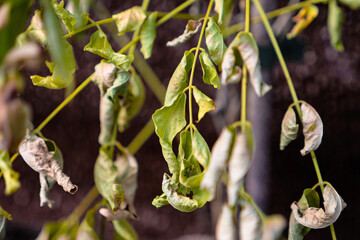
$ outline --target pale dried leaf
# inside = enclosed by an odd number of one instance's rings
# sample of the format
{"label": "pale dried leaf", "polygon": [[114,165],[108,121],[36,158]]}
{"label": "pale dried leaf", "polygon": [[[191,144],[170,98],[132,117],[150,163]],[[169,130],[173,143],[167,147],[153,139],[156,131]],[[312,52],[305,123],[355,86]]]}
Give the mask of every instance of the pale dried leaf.
{"label": "pale dried leaf", "polygon": [[103,59],[100,63],[95,66],[95,71],[94,75],[92,79],[99,87],[99,89],[102,85],[104,89],[105,88],[111,87],[115,78],[116,73],[117,69],[115,65],[112,63],[105,62]]}
{"label": "pale dried leaf", "polygon": [[280,238],[283,231],[286,227],[286,219],[281,215],[275,214],[277,215],[272,215],[270,216],[265,218],[263,226],[263,230],[261,240],[277,240]]}
{"label": "pale dried leaf", "polygon": [[186,26],[186,28],[183,34],[172,40],[167,42],[166,46],[169,47],[174,47],[179,45],[182,44],[188,40],[195,34],[200,30],[201,24],[202,26],[201,20],[196,21],[192,20],[189,20]]}
{"label": "pale dried leaf", "polygon": [[224,204],[216,225],[215,235],[217,240],[235,240],[236,238],[236,232],[234,219],[232,210],[231,209],[228,205]]}
{"label": "pale dried leaf", "polygon": [[122,210],[120,209],[114,212],[111,211],[113,210],[106,208],[100,208],[99,211],[99,213],[105,217],[109,221],[119,220],[123,220],[129,218],[136,219],[136,216],[134,215],[130,212],[126,210]]}
{"label": "pale dried leaf", "polygon": [[4,67],[7,68],[13,68],[21,66],[26,66],[30,68],[34,68],[40,65],[41,55],[42,50],[38,44],[31,42],[30,42],[20,46],[16,47],[10,50],[7,54],[4,60]]}
{"label": "pale dried leaf", "polygon": [[261,238],[262,232],[262,228],[263,224],[261,219],[253,205],[248,202],[242,202],[242,208],[240,214],[239,220],[240,224],[239,234],[241,240],[260,240]]}
{"label": "pale dried leaf", "polygon": [[296,116],[294,111],[293,108],[288,108],[287,112],[286,112],[284,117],[282,121],[281,132],[280,146],[280,150],[284,150],[287,145],[292,141],[296,139],[298,131],[298,124],[296,124]]}
{"label": "pale dried leaf", "polygon": [[235,66],[236,58],[234,53],[234,49],[230,45],[228,49],[225,52],[221,66],[222,71],[221,74],[221,83],[224,84],[230,84],[239,82],[241,79],[241,69],[239,66]]}
{"label": "pale dried leaf", "polygon": [[305,210],[306,211],[301,211],[296,203],[292,203],[291,208],[295,218],[299,223],[307,227],[315,229],[319,229],[327,227],[334,223],[338,218],[343,210],[346,206],[346,204],[341,197],[331,185],[327,185],[324,190],[323,196],[324,200],[324,209],[320,208],[310,207]]}
{"label": "pale dried leaf", "polygon": [[208,169],[205,174],[202,180],[201,185],[201,189],[206,189],[210,194],[210,200],[212,200],[215,196],[218,183],[226,167],[226,164],[230,156],[233,139],[233,134],[228,128],[224,128],[221,133],[219,137],[215,143],[212,149],[211,158]]}
{"label": "pale dried leaf", "polygon": [[303,123],[303,132],[305,139],[305,145],[303,149],[301,150],[301,154],[304,156],[309,153],[309,152],[314,151],[318,148],[321,143],[323,134],[323,124],[321,119],[319,115],[314,108],[307,103],[305,103],[305,102],[301,104],[301,108]]}

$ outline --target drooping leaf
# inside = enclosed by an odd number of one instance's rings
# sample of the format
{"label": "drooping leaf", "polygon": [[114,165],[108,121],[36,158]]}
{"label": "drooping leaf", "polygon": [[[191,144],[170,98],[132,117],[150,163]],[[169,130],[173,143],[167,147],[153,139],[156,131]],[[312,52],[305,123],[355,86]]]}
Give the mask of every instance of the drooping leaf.
{"label": "drooping leaf", "polygon": [[[223,37],[219,28],[212,17],[211,17],[208,22],[207,26],[205,30],[206,44],[212,59],[217,66],[221,66],[222,61],[227,48],[224,42]],[[221,1],[223,0],[218,0]]]}
{"label": "drooping leaf", "polygon": [[307,103],[305,103],[305,102],[301,104],[301,108],[303,123],[303,132],[305,139],[305,145],[303,149],[301,150],[301,154],[304,156],[309,153],[309,152],[314,151],[318,148],[321,143],[323,134],[323,124],[321,119],[319,115],[314,108]]}
{"label": "drooping leaf", "polygon": [[329,0],[328,7],[328,15],[327,22],[330,39],[331,44],[334,49],[341,52],[344,50],[344,47],[341,40],[341,31],[342,25],[344,18],[343,10],[339,7],[336,0]]}
{"label": "drooping leaf", "polygon": [[68,223],[70,222],[66,221],[59,221],[57,222],[46,222],[43,226],[40,233],[39,234],[36,239],[37,240],[47,240],[66,239],[75,239],[77,230],[78,228],[78,224],[73,225]]}
{"label": "drooping leaf", "polygon": [[324,201],[324,209],[315,207],[310,207],[302,211],[300,210],[298,205],[295,203],[291,204],[292,212],[297,222],[307,227],[314,229],[318,229],[327,227],[334,223],[338,218],[343,210],[346,206],[346,204],[341,197],[331,185],[326,185],[323,195]]}
{"label": "drooping leaf", "polygon": [[228,205],[224,204],[222,208],[222,210],[219,217],[217,221],[215,233],[216,239],[221,240],[235,240],[236,238],[236,232],[234,219],[232,210],[231,209]]}
{"label": "drooping leaf", "polygon": [[197,201],[185,196],[181,195],[174,190],[171,185],[171,180],[170,176],[165,173],[164,173],[162,185],[162,189],[165,194],[166,194],[168,203],[174,207],[174,208],[183,212],[191,212],[198,208],[198,203]]}
{"label": "drooping leaf", "polygon": [[227,162],[231,154],[232,146],[234,139],[233,133],[227,128],[224,128],[221,133],[214,145],[211,154],[211,159],[207,170],[202,180],[201,184],[201,188],[207,190],[210,194],[210,201],[215,197],[216,191],[217,186],[222,175],[226,168]]}
{"label": "drooping leaf", "polygon": [[137,219],[136,218],[136,216],[132,214],[132,213],[127,210],[119,209],[118,210],[114,212],[110,209],[106,208],[100,208],[99,211],[100,214],[105,217],[109,221],[119,220],[123,220],[129,218]]}
{"label": "drooping leaf", "polygon": [[168,87],[166,93],[164,104],[165,106],[172,102],[173,98],[177,97],[179,93],[183,91],[188,85],[188,74],[191,69],[194,59],[194,54],[188,51],[185,51],[184,55],[181,61],[174,72],[169,82]]}
{"label": "drooping leaf", "polygon": [[25,25],[28,18],[30,3],[28,0],[16,0],[18,1],[10,0],[1,1],[2,4],[1,9],[5,11],[5,15],[3,19],[1,19],[0,28],[0,65],[2,65],[2,62],[7,52],[14,46],[17,35],[24,30]]}
{"label": "drooping leaf", "polygon": [[142,8],[138,6],[135,6],[127,10],[112,16],[113,20],[114,19],[120,35],[125,33],[126,32],[133,31],[140,27],[144,21],[146,17],[146,14]]}
{"label": "drooping leaf", "polygon": [[128,87],[128,81],[130,76],[128,72],[124,71],[118,71],[114,80],[111,87],[108,88],[104,97],[106,97],[112,101],[113,102],[115,102],[116,101],[118,96],[123,96],[126,94]]}
{"label": "drooping leaf", "polygon": [[87,212],[77,231],[76,240],[98,240],[100,239],[94,229],[95,223],[95,218],[94,216],[97,210],[97,207],[89,210]]}
{"label": "drooping leaf", "polygon": [[110,61],[116,65],[116,66],[125,70],[126,71],[128,71],[133,60],[133,56],[127,56],[123,54],[115,53],[112,48],[109,42],[108,42],[106,34],[100,29],[99,29],[94,33],[93,33],[90,39],[90,42],[84,47],[84,51],[88,51],[98,55]]}
{"label": "drooping leaf", "polygon": [[112,222],[114,227],[115,232],[114,235],[114,240],[137,240],[138,238],[137,234],[135,230],[128,221],[124,220],[117,220],[119,221],[114,221]]}
{"label": "drooping leaf", "polygon": [[161,196],[157,196],[153,199],[152,204],[154,206],[157,208],[159,208],[166,205],[169,205],[169,202],[167,201],[167,197],[165,193],[164,192]]}
{"label": "drooping leaf", "polygon": [[[298,202],[297,205],[299,207],[300,211],[305,211],[307,208],[312,207],[319,207],[320,203],[320,199],[318,194],[315,190],[308,188],[310,189],[305,189],[301,198]],[[289,224],[289,228],[288,237],[289,240],[302,240],[304,237],[311,229],[302,225],[296,221],[296,220],[293,213],[291,213]]]}
{"label": "drooping leaf", "polygon": [[280,146],[280,150],[284,150],[287,145],[292,141],[296,139],[298,131],[299,126],[296,123],[296,116],[294,111],[293,108],[288,108],[287,112],[286,112],[284,117],[282,121],[281,131]]}
{"label": "drooping leaf", "polygon": [[56,65],[54,71],[53,76],[49,78],[41,79],[41,77],[32,77],[33,83],[36,85],[43,86],[49,88],[55,89],[64,88],[68,86],[73,80],[73,75],[75,71],[76,65],[71,45],[65,41],[59,20],[56,15],[52,6],[51,2],[47,0],[41,0],[40,3],[44,10],[43,15],[44,24],[47,38],[47,43],[51,57],[52,61],[54,61]]}
{"label": "drooping leaf", "polygon": [[214,7],[216,12],[217,12],[219,16],[218,17],[218,23],[221,24],[222,24],[224,13],[224,0],[215,0],[215,7]]}
{"label": "drooping leaf", "polygon": [[360,1],[358,0],[339,0],[339,3],[343,4],[353,9],[359,9],[360,7]]}
{"label": "drooping leaf", "polygon": [[183,33],[183,34],[172,40],[167,42],[166,46],[169,47],[174,47],[182,44],[188,40],[200,30],[201,26],[202,25],[201,20],[193,21],[195,20],[189,20]]}
{"label": "drooping leaf", "polygon": [[294,38],[295,37],[307,27],[317,16],[319,11],[317,6],[312,4],[307,4],[309,5],[305,5],[293,19],[294,22],[296,22],[296,24],[293,28],[290,33],[287,34],[287,38],[290,39]]}
{"label": "drooping leaf", "polygon": [[239,221],[240,223],[239,235],[241,240],[261,240],[263,223],[259,215],[253,205],[246,201],[242,201],[241,203],[242,207],[240,213]]}
{"label": "drooping leaf", "polygon": [[17,38],[17,45],[23,45],[26,41],[23,39],[27,39],[27,36],[31,37],[30,38],[35,40],[44,46],[48,43],[47,37],[45,31],[44,24],[41,16],[42,14],[41,10],[35,10],[34,15],[31,20],[31,22],[29,26],[25,32],[20,34]]}
{"label": "drooping leaf", "polygon": [[154,12],[149,15],[147,19],[144,23],[141,30],[140,35],[141,48],[140,50],[142,53],[145,59],[149,58],[151,55],[154,41],[156,37],[156,26],[157,12]]}
{"label": "drooping leaf", "polygon": [[100,194],[106,199],[110,206],[113,211],[119,210],[121,204],[124,199],[124,193],[119,176],[118,170],[116,166],[112,160],[109,153],[105,148],[100,148],[98,157],[95,164],[94,169],[94,176],[95,184]]}
{"label": "drooping leaf", "polygon": [[159,138],[162,149],[163,155],[168,164],[169,170],[173,174],[175,179],[177,179],[179,174],[180,166],[172,149],[172,142],[177,133],[186,125],[185,112],[186,95],[184,93],[180,93],[170,102],[166,105],[156,111],[155,112],[152,117],[154,122],[155,127],[155,131]]}
{"label": "drooping leaf", "polygon": [[99,144],[104,145],[111,141],[112,139],[112,135],[114,127],[116,120],[116,116],[118,115],[119,107],[119,103],[118,101],[112,102],[108,97],[104,96],[100,98],[100,133],[98,139]]}
{"label": "drooping leaf", "polygon": [[199,107],[198,115],[198,119],[197,122],[198,122],[203,118],[206,113],[211,111],[215,109],[215,105],[213,100],[200,91],[199,89],[194,86],[193,87],[193,92],[195,100]]}
{"label": "drooping leaf", "polygon": [[215,67],[211,61],[207,53],[206,52],[202,52],[199,57],[203,73],[203,79],[204,83],[211,85],[213,85],[215,89],[216,88],[220,89],[220,81]]}
{"label": "drooping leaf", "polygon": [[282,215],[276,214],[264,218],[263,227],[261,240],[279,240],[283,231],[286,227],[287,225],[286,220]]}
{"label": "drooping leaf", "polygon": [[8,152],[0,150],[0,168],[3,174],[5,182],[5,195],[9,195],[17,191],[20,187],[19,174],[15,171],[12,168],[12,164],[11,164]]}
{"label": "drooping leaf", "polygon": [[64,3],[62,0],[59,4],[55,2],[52,2],[53,7],[57,16],[61,19],[69,33],[72,32],[77,29],[86,25],[88,21],[88,14],[85,13],[81,14],[73,14],[64,8]]}
{"label": "drooping leaf", "polygon": [[116,74],[118,70],[116,66],[112,63],[109,63],[103,60],[101,60],[101,62],[95,66],[95,70],[94,75],[92,79],[96,84],[98,86],[102,97],[106,92],[107,88],[111,87],[116,77]]}

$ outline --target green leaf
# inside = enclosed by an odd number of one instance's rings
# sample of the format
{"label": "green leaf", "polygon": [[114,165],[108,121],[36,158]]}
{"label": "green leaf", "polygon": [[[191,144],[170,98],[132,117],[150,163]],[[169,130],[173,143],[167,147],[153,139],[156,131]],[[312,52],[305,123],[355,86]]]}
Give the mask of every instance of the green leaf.
{"label": "green leaf", "polygon": [[47,240],[68,239],[75,239],[75,234],[78,228],[78,224],[72,225],[74,224],[71,224],[67,221],[60,221],[58,222],[46,222],[43,226],[41,231],[36,240]]}
{"label": "green leaf", "polygon": [[5,231],[5,223],[6,221],[4,216],[0,216],[0,238],[1,240],[5,239],[5,234],[6,236]]}
{"label": "green leaf", "polygon": [[85,217],[81,223],[78,229],[76,237],[76,240],[98,240],[100,239],[94,229],[95,225],[95,218],[94,216],[97,210],[97,205],[96,208],[93,208],[87,211]]}
{"label": "green leaf", "polygon": [[282,122],[281,131],[280,146],[280,150],[284,150],[285,148],[289,143],[297,138],[298,129],[299,127],[297,123],[296,125],[296,116],[294,111],[293,108],[288,108],[288,109],[283,118]]}
{"label": "green leaf", "polygon": [[64,3],[62,0],[58,5],[56,2],[52,2],[53,7],[57,16],[61,19],[69,33],[72,32],[77,29],[86,25],[88,21],[88,14],[85,13],[76,15],[69,12],[68,10],[64,9]]}
{"label": "green leaf", "polygon": [[216,12],[217,12],[219,16],[218,17],[218,23],[221,24],[222,24],[223,19],[224,15],[224,0],[215,0],[215,7],[214,7]]}
{"label": "green leaf", "polygon": [[149,58],[151,55],[154,41],[156,37],[156,26],[157,12],[152,12],[148,17],[144,23],[141,30],[140,35],[141,48],[140,50],[142,53],[145,59]]}
{"label": "green leaf", "polygon": [[199,107],[198,115],[198,119],[197,122],[198,122],[203,118],[206,113],[211,111],[215,109],[215,105],[213,100],[200,91],[199,89],[194,86],[193,87],[193,92],[195,100]]}
{"label": "green leaf", "polygon": [[202,26],[201,20],[193,21],[195,20],[189,20],[183,33],[179,36],[172,40],[167,42],[166,46],[169,47],[173,47],[178,46],[182,44],[188,40],[200,30],[201,24]]}
{"label": "green leaf", "polygon": [[175,97],[177,98],[173,98],[171,102],[156,111],[155,112],[152,117],[154,122],[155,127],[155,131],[159,138],[162,149],[163,155],[168,164],[169,169],[176,179],[179,175],[180,165],[172,149],[172,142],[177,133],[181,131],[181,129],[185,127],[186,123],[185,115],[185,111],[186,95],[182,92]]}
{"label": "green leaf", "polygon": [[[41,0],[40,3],[44,10],[43,15],[44,24],[47,38],[47,41],[51,57],[51,58],[56,64],[54,71],[53,77],[49,79],[44,79],[36,78],[35,81],[41,86],[42,86],[54,89],[64,88],[68,86],[73,80],[73,75],[75,71],[76,65],[71,45],[67,43],[63,37],[63,33],[60,24],[59,20],[56,15],[52,6],[51,2],[47,0]],[[34,79],[32,78],[32,79],[34,83]]]}
{"label": "green leaf", "polygon": [[104,97],[110,98],[109,99],[113,102],[115,102],[116,101],[118,96],[123,96],[126,94],[128,87],[128,81],[130,76],[128,72],[123,71],[119,71],[118,73],[117,71],[116,77],[113,82],[111,87],[107,89],[107,91]]}
{"label": "green leaf", "polygon": [[125,33],[126,32],[133,31],[140,27],[144,21],[146,17],[146,14],[142,8],[138,6],[136,6],[127,10],[112,16],[113,20],[114,19],[120,35]]}
{"label": "green leaf", "polygon": [[161,196],[157,196],[153,199],[152,204],[154,206],[157,208],[159,208],[166,205],[169,205],[169,202],[167,201],[167,197],[165,193],[164,192]]}
{"label": "green leaf", "polygon": [[123,54],[115,53],[112,48],[109,42],[108,42],[106,34],[100,29],[99,29],[94,33],[92,35],[90,41],[84,48],[84,51],[88,51],[98,55],[110,61],[116,65],[116,66],[125,70],[126,71],[128,71],[133,60],[133,56],[127,56]]}
{"label": "green leaf", "polygon": [[202,52],[199,57],[203,73],[203,79],[204,83],[211,85],[213,85],[215,89],[216,88],[220,89],[220,83],[216,68],[215,67],[206,52]]}
{"label": "green leaf", "polygon": [[353,9],[359,9],[360,7],[360,0],[339,0],[339,3],[343,4]]}
{"label": "green leaf", "polygon": [[119,106],[119,101],[115,101],[115,102],[111,101],[108,97],[104,96],[100,98],[100,133],[98,138],[98,142],[102,145],[106,144],[112,140],[112,136],[113,130],[116,120],[116,116],[118,116]]}
{"label": "green leaf", "polygon": [[30,3],[28,0],[16,0],[18,1],[10,0],[3,0],[0,9],[7,12],[7,19],[3,19],[0,24],[1,25],[0,30],[0,65],[2,65],[2,62],[7,52],[14,46],[17,35],[23,31],[28,18],[29,9]]}
{"label": "green leaf", "polygon": [[222,62],[224,56],[227,49],[223,39],[223,36],[218,26],[212,17],[209,20],[209,21],[205,30],[206,44],[212,59],[217,66],[220,66]]}
{"label": "green leaf", "polygon": [[15,171],[12,168],[12,164],[11,164],[8,152],[0,150],[0,168],[3,174],[5,182],[6,187],[5,188],[5,195],[9,195],[17,191],[20,187],[19,174]]}
{"label": "green leaf", "polygon": [[[305,210],[310,207],[319,207],[320,203],[320,199],[318,193],[314,190],[310,188],[306,189],[305,189],[301,198],[298,202],[297,204],[300,210],[304,211]],[[304,237],[311,229],[304,226],[297,222],[295,218],[293,213],[291,213],[289,225],[289,229],[288,238],[290,240],[302,240]]]}
{"label": "green leaf", "polygon": [[11,214],[10,214],[7,212],[0,206],[0,216],[2,216],[8,219],[8,220],[12,220],[12,218]]}
{"label": "green leaf", "polygon": [[317,6],[312,4],[307,4],[309,5],[305,5],[293,19],[294,22],[296,22],[296,24],[293,28],[290,33],[287,34],[287,38],[290,39],[291,39],[295,37],[307,27],[317,16],[319,11]]}
{"label": "green leaf", "polygon": [[174,72],[169,82],[166,93],[164,104],[165,106],[171,104],[169,103],[173,101],[173,98],[177,97],[179,93],[183,91],[188,85],[188,74],[191,69],[194,59],[194,54],[188,51],[185,51],[184,55],[181,61]]}
{"label": "green leaf", "polygon": [[339,7],[336,1],[337,0],[330,0],[328,4],[328,15],[327,22],[330,39],[331,44],[334,49],[340,52],[344,50],[344,47],[341,40],[341,29],[344,18],[343,10]]}
{"label": "green leaf", "polygon": [[119,177],[118,170],[116,166],[112,160],[110,154],[104,148],[100,148],[98,157],[95,164],[94,169],[94,176],[95,184],[99,192],[108,202],[112,210],[115,211],[119,209],[121,203],[124,199],[124,192]]}
{"label": "green leaf", "polygon": [[112,222],[114,227],[115,232],[114,235],[114,240],[137,240],[138,238],[137,234],[133,227],[132,227],[128,221],[124,220],[117,220],[119,221],[114,221]]}

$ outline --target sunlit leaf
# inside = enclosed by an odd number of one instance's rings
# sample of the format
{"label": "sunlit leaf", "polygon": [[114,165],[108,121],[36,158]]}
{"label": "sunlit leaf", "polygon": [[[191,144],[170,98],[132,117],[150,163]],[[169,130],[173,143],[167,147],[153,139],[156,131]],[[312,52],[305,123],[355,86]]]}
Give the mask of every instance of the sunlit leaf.
{"label": "sunlit leaf", "polygon": [[222,62],[226,49],[227,49],[223,39],[223,36],[219,28],[215,22],[213,18],[210,18],[206,28],[205,30],[206,44],[212,59],[216,65],[220,66]]}
{"label": "sunlit leaf", "polygon": [[307,4],[309,5],[305,5],[293,19],[294,22],[296,22],[296,24],[293,28],[290,33],[287,34],[287,38],[290,39],[295,37],[307,27],[317,16],[319,11],[317,6],[312,4]]}
{"label": "sunlit leaf", "polygon": [[343,210],[346,206],[346,204],[341,197],[332,186],[326,185],[323,195],[324,201],[324,209],[315,207],[310,207],[302,211],[300,210],[298,205],[295,203],[291,204],[292,212],[296,220],[301,224],[307,227],[314,229],[318,229],[327,227],[334,223],[338,218]]}
{"label": "sunlit leaf", "polygon": [[360,7],[360,1],[358,0],[339,0],[339,3],[343,4],[351,8],[355,9],[359,9]]}
{"label": "sunlit leaf", "polygon": [[31,20],[31,23],[28,28],[25,32],[19,35],[17,39],[18,45],[22,45],[24,44],[20,41],[21,39],[22,38],[26,38],[26,36],[28,36],[33,39],[34,39],[42,45],[45,46],[48,42],[44,26],[44,23],[43,23],[41,10],[35,10],[34,15]]}
{"label": "sunlit leaf", "polygon": [[19,174],[15,171],[12,169],[12,165],[10,161],[8,152],[0,150],[0,168],[3,174],[5,182],[5,194],[9,195],[17,191],[20,187]]}
{"label": "sunlit leaf", "polygon": [[242,207],[240,213],[239,221],[240,223],[239,235],[241,240],[261,240],[263,223],[259,215],[253,205],[246,201],[242,201],[241,203]]}
{"label": "sunlit leaf", "polygon": [[281,131],[280,146],[280,150],[284,150],[287,145],[292,141],[296,139],[298,131],[299,126],[296,123],[296,115],[293,109],[294,108],[288,108],[287,112],[286,112],[284,117],[282,121]]}
{"label": "sunlit leaf", "polygon": [[217,240],[235,240],[236,238],[236,232],[234,219],[232,210],[227,204],[223,205],[222,210],[217,221],[216,227],[215,234]]}
{"label": "sunlit leaf", "polygon": [[172,102],[173,98],[177,97],[179,93],[183,91],[188,85],[188,74],[191,69],[194,59],[194,54],[188,51],[185,51],[184,55],[181,61],[174,72],[169,82],[165,98],[164,105],[168,105],[171,101]]}
{"label": "sunlit leaf", "polygon": [[94,216],[97,210],[97,208],[93,208],[89,210],[88,210],[85,216],[78,229],[76,237],[76,240],[98,240],[100,239],[94,229],[95,225],[95,218]]}
{"label": "sunlit leaf", "polygon": [[115,232],[114,235],[114,240],[137,240],[138,238],[138,237],[135,230],[134,229],[127,220],[118,220],[118,221],[114,221],[112,222],[114,227]]}
{"label": "sunlit leaf", "polygon": [[159,138],[162,149],[162,152],[165,159],[167,161],[170,172],[177,178],[179,174],[180,165],[172,149],[172,142],[177,133],[181,131],[181,129],[185,127],[186,123],[185,114],[185,110],[186,96],[184,93],[180,93],[170,102],[166,105],[156,111],[155,112],[152,117],[155,125],[155,131]]}
{"label": "sunlit leaf", "polygon": [[301,152],[303,156],[307,154],[311,151],[315,151],[319,146],[321,144],[323,133],[323,124],[321,119],[319,115],[314,108],[307,103],[305,103],[305,102],[301,104],[301,108],[303,123],[303,132],[305,139],[305,145]]}
{"label": "sunlit leaf", "polygon": [[274,215],[273,215],[265,217],[263,224],[263,227],[261,240],[279,240],[283,231],[286,227],[287,226],[286,219],[281,215],[276,214]]}
{"label": "sunlit leaf", "polygon": [[195,21],[193,20],[189,20],[183,33],[184,34],[182,34],[176,38],[168,42],[167,42],[166,46],[169,47],[174,47],[182,44],[188,40],[200,30],[201,26],[202,25],[201,20]]}
{"label": "sunlit leaf", "polygon": [[344,47],[341,40],[341,31],[342,25],[344,18],[343,10],[339,7],[336,0],[329,0],[328,7],[328,14],[327,23],[330,39],[331,44],[334,49],[338,51],[343,51]]}
{"label": "sunlit leaf", "polygon": [[132,31],[136,30],[139,26],[141,26],[144,21],[146,17],[146,14],[142,8],[138,6],[135,6],[127,10],[112,16],[113,19],[115,19],[115,22],[118,29],[119,34],[123,34],[126,32]]}
{"label": "sunlit leaf", "polygon": [[8,219],[8,220],[12,220],[12,218],[11,214],[10,214],[7,212],[0,206],[0,216],[2,216]]}
{"label": "sunlit leaf", "polygon": [[84,51],[88,51],[98,55],[110,61],[116,65],[116,66],[125,70],[126,71],[128,71],[133,60],[133,56],[127,56],[123,54],[115,53],[112,48],[109,42],[108,42],[106,34],[100,29],[99,29],[94,33],[93,33],[90,39],[90,42],[84,47]]}
{"label": "sunlit leaf", "polygon": [[68,10],[64,9],[64,3],[62,0],[58,5],[56,2],[52,2],[55,12],[60,19],[61,19],[69,33],[87,24],[88,20],[88,14],[84,13],[78,15],[70,13]]}
{"label": "sunlit leaf", "polygon": [[224,0],[215,0],[215,7],[214,7],[216,12],[217,12],[219,16],[218,17],[218,23],[221,24],[223,20],[224,12]]}
{"label": "sunlit leaf", "polygon": [[200,91],[199,89],[194,86],[193,87],[193,92],[195,100],[199,107],[198,115],[198,119],[197,122],[198,122],[203,118],[206,113],[215,109],[215,105],[213,100]]}
{"label": "sunlit leaf", "polygon": [[220,89],[220,81],[218,76],[217,71],[215,67],[211,61],[207,53],[206,52],[202,52],[199,57],[203,73],[203,79],[204,83],[215,86],[213,87],[216,88]]}
{"label": "sunlit leaf", "polygon": [[161,196],[157,196],[153,199],[152,204],[154,206],[157,208],[159,208],[166,205],[169,205],[169,202],[167,201],[167,197],[165,193],[164,192]]}
{"label": "sunlit leaf", "polygon": [[156,26],[157,12],[154,12],[149,15],[147,19],[144,23],[141,30],[140,35],[141,48],[140,50],[142,53],[145,59],[149,58],[151,55],[154,41],[156,37]]}

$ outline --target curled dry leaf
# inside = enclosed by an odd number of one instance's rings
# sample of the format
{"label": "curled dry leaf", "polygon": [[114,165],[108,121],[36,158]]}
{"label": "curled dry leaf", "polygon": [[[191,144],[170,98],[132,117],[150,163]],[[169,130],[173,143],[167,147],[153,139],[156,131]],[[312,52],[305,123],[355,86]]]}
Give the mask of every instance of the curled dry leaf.
{"label": "curled dry leaf", "polygon": [[202,26],[201,20],[196,21],[192,20],[189,20],[186,26],[184,33],[182,34],[176,38],[168,42],[167,42],[166,46],[169,47],[174,47],[182,44],[188,40],[195,34],[200,30],[201,24]]}
{"label": "curled dry leaf", "polygon": [[19,152],[24,160],[32,169],[40,174],[41,192],[40,191],[41,205],[47,203],[50,208],[52,206],[52,202],[47,199],[47,192],[50,188],[51,182],[52,180],[56,181],[59,185],[63,187],[64,191],[68,192],[72,194],[76,193],[78,187],[71,182],[69,177],[62,172],[62,160],[61,153],[57,149],[56,145],[50,140],[46,143],[44,139],[28,133],[24,140],[21,143],[19,147]]}
{"label": "curled dry leaf", "polygon": [[240,224],[239,234],[241,240],[260,240],[262,235],[262,228],[263,224],[261,219],[253,205],[246,201],[242,201],[241,203],[242,207],[240,214],[239,220]]}
{"label": "curled dry leaf", "polygon": [[281,235],[283,231],[286,227],[286,219],[281,215],[275,214],[277,215],[272,215],[268,217],[266,217],[263,224],[263,228],[261,240],[276,240],[280,239]]}
{"label": "curled dry leaf", "polygon": [[201,188],[207,190],[210,194],[210,200],[212,200],[215,196],[218,183],[226,167],[226,164],[230,156],[232,145],[234,139],[233,134],[228,128],[224,128],[221,133],[219,137],[212,148],[211,157],[208,169],[205,174],[202,180],[201,184]]}
{"label": "curled dry leaf", "polygon": [[346,206],[346,204],[341,197],[331,185],[327,185],[324,190],[323,196],[324,200],[324,209],[314,207],[310,207],[303,211],[301,211],[296,203],[291,204],[292,212],[296,220],[301,224],[307,227],[315,229],[319,229],[327,227],[334,223],[338,218],[343,210]]}
{"label": "curled dry leaf", "polygon": [[307,103],[305,103],[305,102],[301,104],[301,108],[303,123],[303,132],[305,139],[305,145],[303,149],[301,150],[301,154],[304,156],[309,153],[309,152],[314,151],[318,148],[321,143],[323,134],[323,124],[321,119],[319,115],[314,108]]}
{"label": "curled dry leaf", "polygon": [[287,34],[287,38],[290,39],[295,37],[309,25],[317,16],[319,11],[317,6],[312,4],[306,4],[293,19],[294,22],[296,22],[296,24],[293,28],[290,33]]}
{"label": "curled dry leaf", "polygon": [[287,145],[292,141],[296,139],[298,131],[298,124],[296,124],[296,116],[294,111],[293,108],[288,108],[287,112],[286,112],[284,117],[282,121],[281,131],[280,146],[280,150],[284,150]]}
{"label": "curled dry leaf", "polygon": [[103,60],[101,60],[101,62],[95,66],[95,71],[92,80],[97,84],[103,95],[107,88],[111,87],[116,75],[117,70],[116,66],[112,63],[109,63]]}
{"label": "curled dry leaf", "polygon": [[236,232],[234,219],[232,210],[231,209],[228,205],[224,204],[216,225],[215,235],[217,240],[235,240],[236,238]]}

